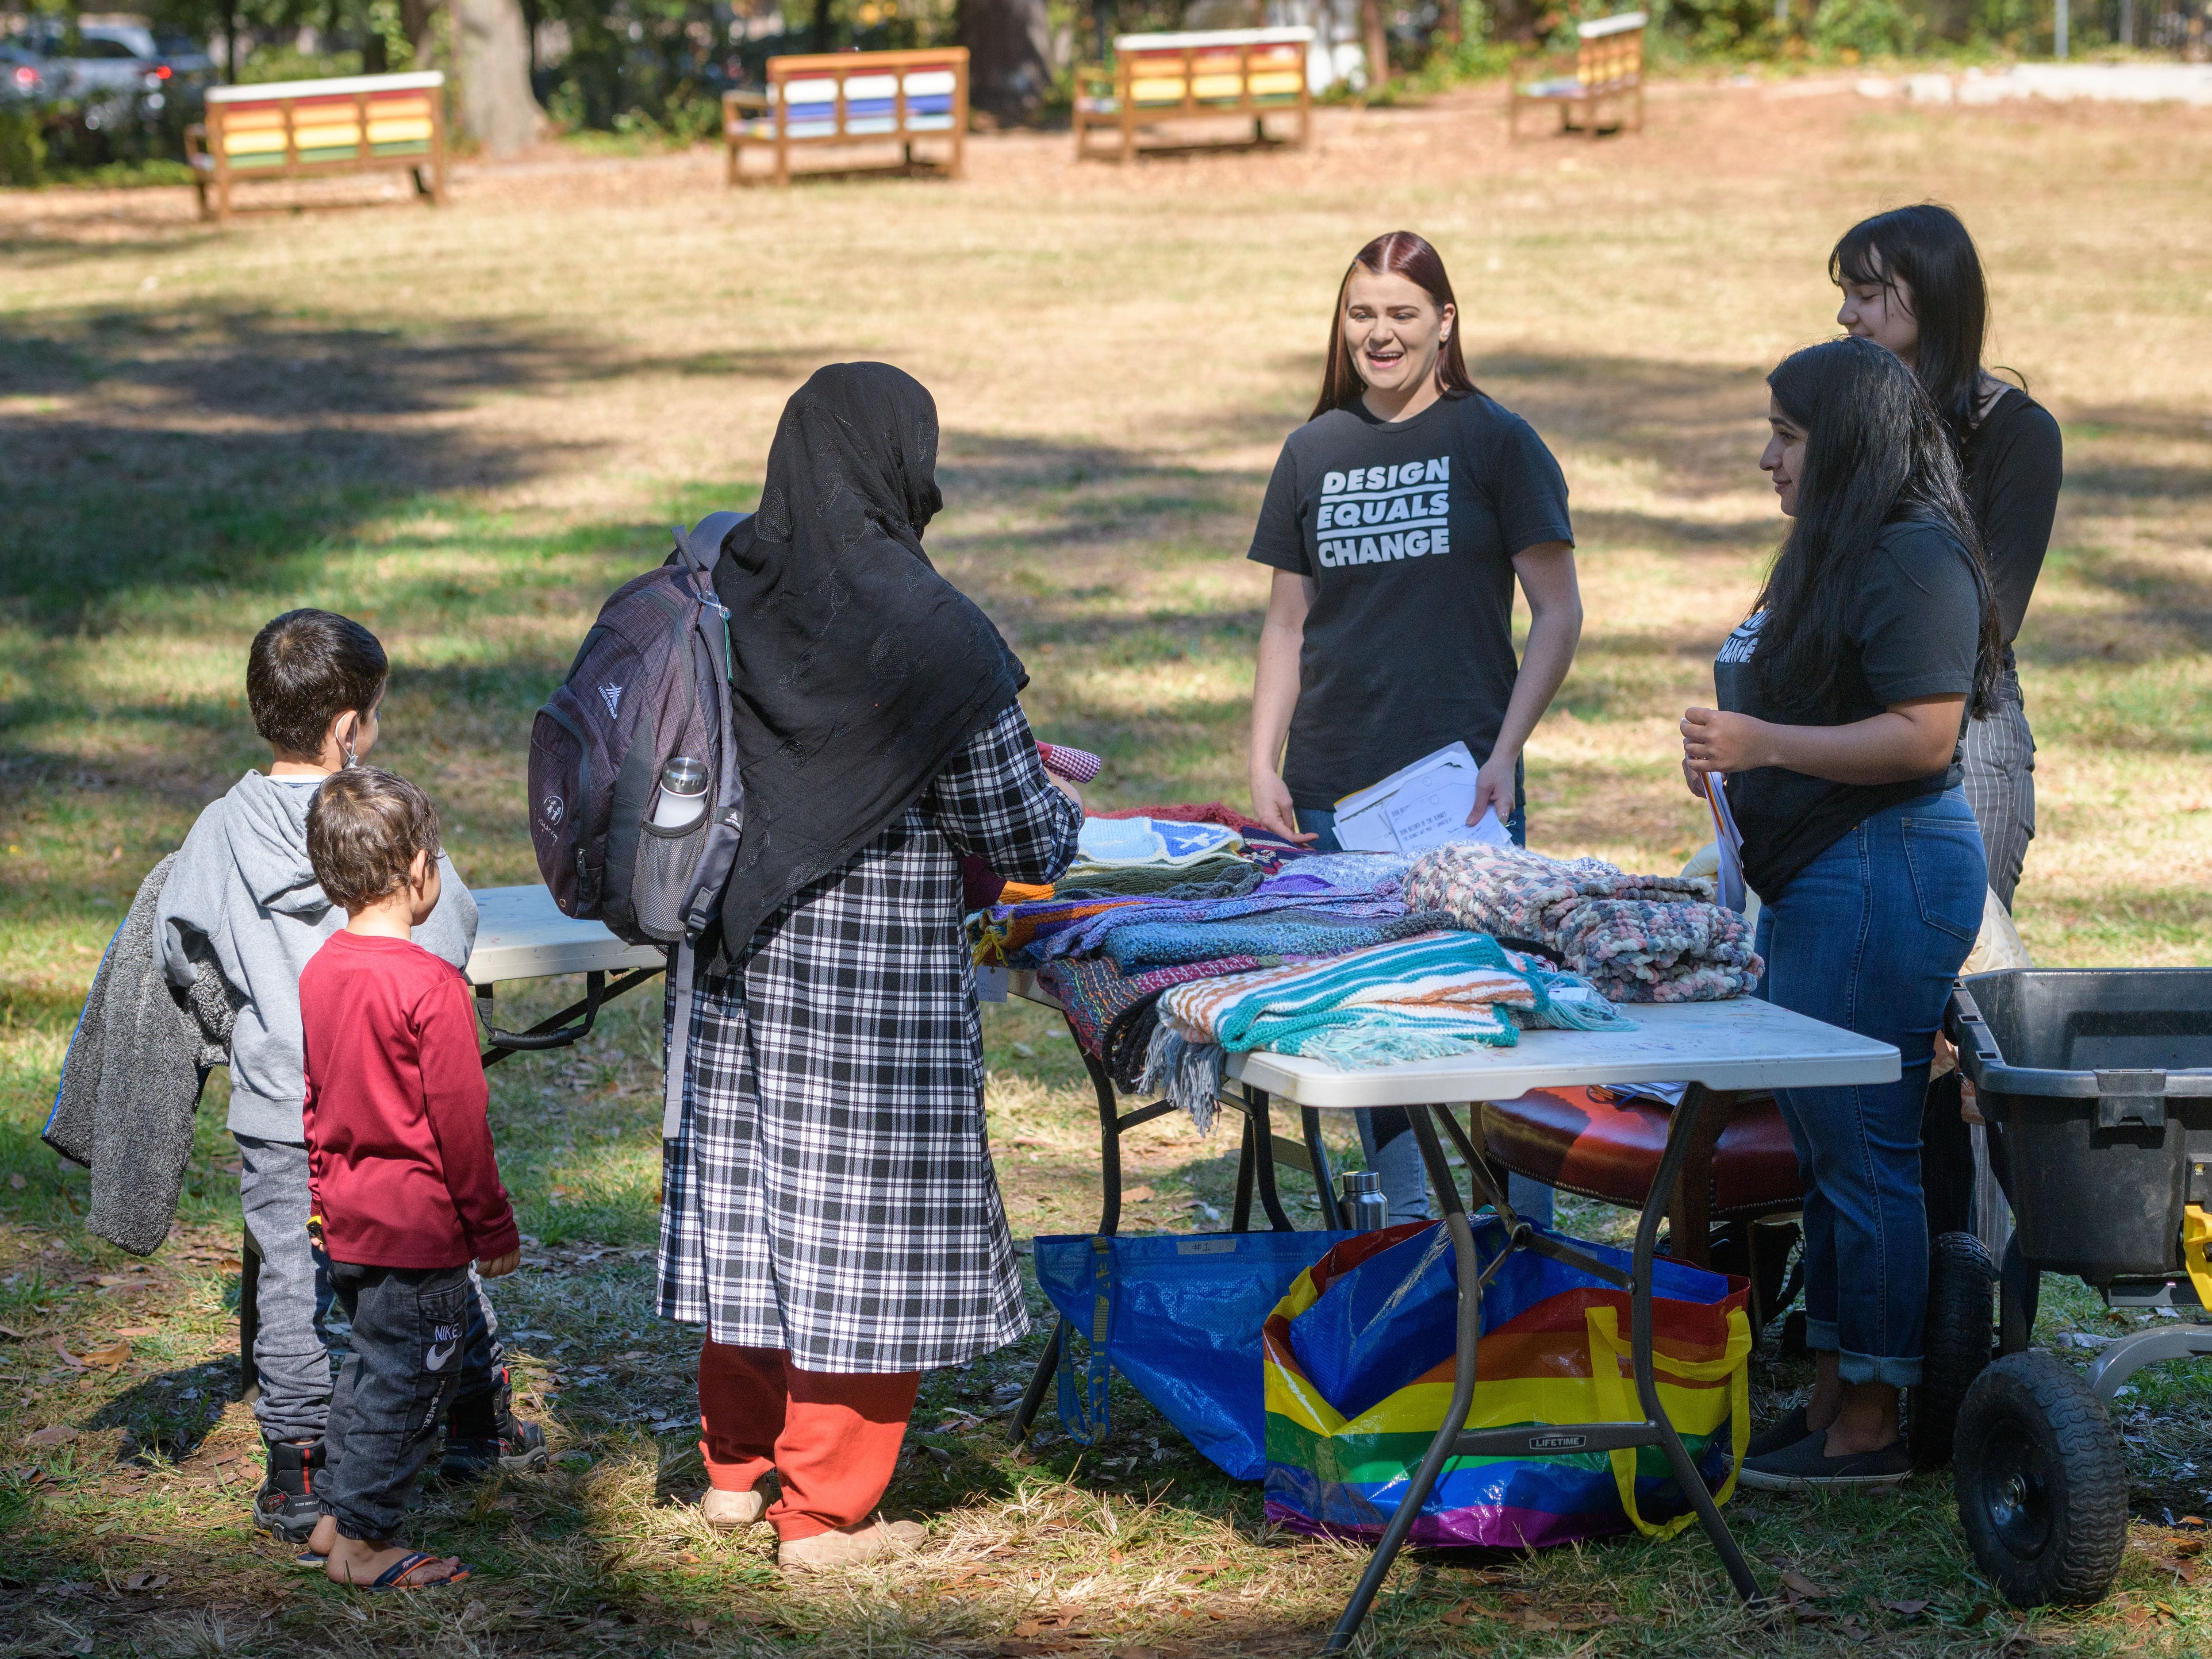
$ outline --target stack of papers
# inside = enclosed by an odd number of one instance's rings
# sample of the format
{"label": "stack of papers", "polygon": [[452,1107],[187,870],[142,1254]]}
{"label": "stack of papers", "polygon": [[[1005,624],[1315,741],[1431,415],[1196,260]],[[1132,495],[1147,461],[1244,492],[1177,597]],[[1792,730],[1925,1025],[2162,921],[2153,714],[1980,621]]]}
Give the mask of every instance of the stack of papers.
{"label": "stack of papers", "polygon": [[1336,804],[1335,830],[1339,842],[1347,851],[1389,852],[1412,857],[1450,841],[1470,840],[1510,845],[1510,838],[1492,808],[1473,826],[1466,822],[1474,801],[1478,765],[1464,742],[1456,741],[1364,790],[1341,798]]}
{"label": "stack of papers", "polygon": [[1725,774],[1711,773],[1705,776],[1705,799],[1714,826],[1719,864],[1717,880],[1717,900],[1724,906],[1742,914],[1746,909],[1747,892],[1741,862],[1741,836],[1735,824],[1725,794]]}

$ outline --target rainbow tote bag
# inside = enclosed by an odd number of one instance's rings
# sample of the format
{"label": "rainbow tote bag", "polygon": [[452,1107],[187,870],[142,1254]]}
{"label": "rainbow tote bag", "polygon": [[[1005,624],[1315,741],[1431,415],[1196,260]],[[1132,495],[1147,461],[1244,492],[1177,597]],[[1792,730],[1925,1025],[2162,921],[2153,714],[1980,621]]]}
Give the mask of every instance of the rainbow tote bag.
{"label": "rainbow tote bag", "polygon": [[[1297,1530],[1370,1540],[1380,1537],[1444,1418],[1455,1379],[1457,1283],[1454,1254],[1443,1223],[1406,1224],[1341,1242],[1294,1281],[1263,1327],[1267,1516]],[[1486,1273],[1470,1429],[1641,1419],[1630,1357],[1628,1294],[1581,1271],[1524,1249],[1499,1264],[1506,1232],[1493,1215],[1473,1217],[1478,1255]],[[1455,1456],[1447,1461],[1407,1540],[1414,1546],[1534,1547],[1629,1532],[1669,1537],[1694,1518],[1662,1451],[1651,1447],[1528,1459]],[[1747,1360],[1752,1344],[1746,1282],[1661,1257],[1655,1264],[1655,1369],[1662,1406],[1718,1502],[1731,1496],[1750,1431]],[[1553,1235],[1626,1270],[1628,1252]]]}

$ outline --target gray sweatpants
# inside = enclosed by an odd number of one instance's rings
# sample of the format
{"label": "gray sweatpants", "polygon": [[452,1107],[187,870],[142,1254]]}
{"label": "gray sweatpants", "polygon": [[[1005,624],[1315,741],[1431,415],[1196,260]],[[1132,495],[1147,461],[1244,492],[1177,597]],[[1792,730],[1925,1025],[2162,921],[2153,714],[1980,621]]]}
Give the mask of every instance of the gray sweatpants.
{"label": "gray sweatpants", "polygon": [[[332,1371],[325,1326],[333,1296],[326,1257],[312,1242],[307,1231],[311,1208],[307,1148],[303,1144],[234,1134],[243,1163],[240,1180],[241,1209],[262,1260],[257,1284],[258,1327],[252,1355],[260,1381],[255,1412],[264,1437],[272,1441],[320,1439],[326,1429],[332,1388]],[[497,1320],[482,1282],[470,1267],[467,1341],[455,1390],[456,1404],[495,1388],[503,1351]]]}

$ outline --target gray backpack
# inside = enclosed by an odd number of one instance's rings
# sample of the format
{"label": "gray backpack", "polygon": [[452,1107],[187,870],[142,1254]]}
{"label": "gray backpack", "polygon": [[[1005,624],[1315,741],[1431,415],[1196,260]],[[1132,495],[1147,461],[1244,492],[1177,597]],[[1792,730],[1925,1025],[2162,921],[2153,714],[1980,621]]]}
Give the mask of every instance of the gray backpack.
{"label": "gray backpack", "polygon": [[[557,906],[567,915],[600,921],[629,943],[695,942],[716,913],[742,830],[743,791],[730,741],[731,651],[726,617],[710,582],[723,539],[745,515],[719,511],[675,534],[676,551],[659,566],[625,583],[605,602],[563,680],[534,720],[528,772],[532,836],[539,869]],[[664,791],[679,793],[690,816],[671,828],[653,820],[682,814],[663,808]],[[696,799],[703,770],[703,811]]]}

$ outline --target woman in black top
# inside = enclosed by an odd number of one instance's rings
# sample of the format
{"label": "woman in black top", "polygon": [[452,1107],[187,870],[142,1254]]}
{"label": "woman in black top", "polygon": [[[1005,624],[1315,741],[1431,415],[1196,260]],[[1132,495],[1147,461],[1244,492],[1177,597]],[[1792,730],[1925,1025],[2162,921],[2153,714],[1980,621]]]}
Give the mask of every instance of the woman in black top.
{"label": "woman in black top", "polygon": [[1852,227],[1831,252],[1830,276],[1844,295],[1837,320],[1850,334],[1886,347],[1911,368],[1930,394],[1961,456],[1966,487],[2002,627],[2003,665],[1991,710],[1970,726],[1966,741],[1964,787],[1987,846],[1991,888],[2009,910],[2034,829],[2033,753],[2013,652],[2049,543],[2063,471],[2062,440],[2055,418],[2023,390],[1999,380],[1983,368],[1988,302],[1982,265],[1966,228],[1949,209],[1925,203],[1883,213]]}
{"label": "woman in black top", "polygon": [[[1269,484],[1249,557],[1274,571],[1258,654],[1249,765],[1255,815],[1279,833],[1334,851],[1335,802],[1441,748],[1462,740],[1480,767],[1470,825],[1492,808],[1514,840],[1523,841],[1521,750],[1569,670],[1582,619],[1564,477],[1528,424],[1476,389],[1463,362],[1454,293],[1439,254],[1419,235],[1400,230],[1371,241],[1348,267],[1335,308],[1322,388],[1312,418],[1287,439]],[[1425,1215],[1425,1186],[1404,1113],[1362,1113],[1363,1134],[1396,1221]],[[1516,580],[1532,613],[1523,661],[1515,662],[1510,623]],[[1515,1187],[1515,1203],[1548,1222],[1550,1192],[1532,1183]]]}
{"label": "woman in black top", "polygon": [[1764,901],[1758,933],[1768,1001],[1896,1046],[1902,1066],[1894,1083],[1777,1091],[1803,1171],[1807,1338],[1820,1368],[1812,1401],[1754,1440],[1740,1479],[1767,1488],[1893,1484],[1911,1470],[1899,1434],[1898,1391],[1919,1383],[1929,1256],[1919,1160],[1922,1107],[1942,1004],[1979,927],[1987,874],[1981,839],[1959,787],[1961,728],[1986,702],[2001,666],[2000,631],[1949,439],[1927,394],[1895,357],[1864,341],[1844,339],[1796,353],[1770,375],[1771,438],[1761,460],[1793,525],[1752,613],[1723,647],[1714,668],[1720,710],[1690,709],[1683,719],[1685,776],[1700,795],[1721,775],[1742,838],[1745,878]]}

